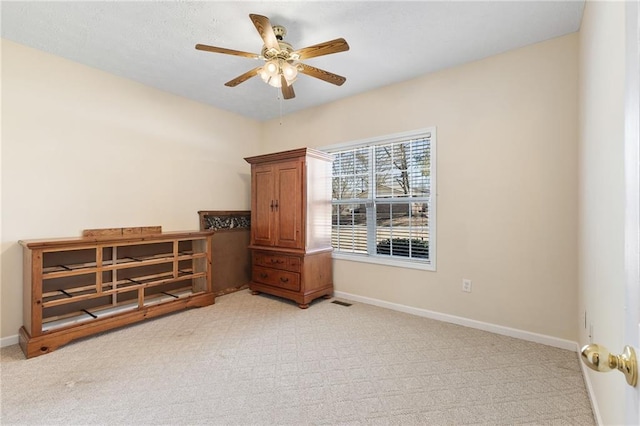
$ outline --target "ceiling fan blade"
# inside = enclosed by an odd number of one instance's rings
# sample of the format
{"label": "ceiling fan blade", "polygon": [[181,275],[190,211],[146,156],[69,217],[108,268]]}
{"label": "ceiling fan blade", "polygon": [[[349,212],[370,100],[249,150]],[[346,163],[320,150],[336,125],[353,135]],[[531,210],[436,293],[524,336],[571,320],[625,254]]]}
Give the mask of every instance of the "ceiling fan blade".
{"label": "ceiling fan blade", "polygon": [[349,50],[349,46],[346,41],[342,38],[337,39],[318,44],[300,49],[294,52],[298,54],[300,60],[341,52]]}
{"label": "ceiling fan blade", "polygon": [[208,51],[210,52],[227,54],[251,58],[258,59],[259,55],[257,54],[246,52],[229,49],[218,47],[200,44],[196,44],[195,48],[198,50]]}
{"label": "ceiling fan blade", "polygon": [[273,28],[268,18],[264,16],[255,14],[249,14],[250,18],[258,31],[265,45],[269,49],[275,49],[279,50],[280,48],[278,41],[273,30]]}
{"label": "ceiling fan blade", "polygon": [[340,86],[346,81],[346,78],[330,72],[301,63],[299,63],[298,66],[301,73],[320,79],[335,85]]}
{"label": "ceiling fan blade", "polygon": [[283,74],[282,76],[281,74],[281,89],[284,99],[291,99],[295,97],[295,94],[292,85],[288,85],[286,79]]}
{"label": "ceiling fan blade", "polygon": [[232,87],[234,87],[253,77],[257,75],[258,75],[259,70],[263,67],[257,67],[233,79],[226,83],[225,82],[225,86]]}

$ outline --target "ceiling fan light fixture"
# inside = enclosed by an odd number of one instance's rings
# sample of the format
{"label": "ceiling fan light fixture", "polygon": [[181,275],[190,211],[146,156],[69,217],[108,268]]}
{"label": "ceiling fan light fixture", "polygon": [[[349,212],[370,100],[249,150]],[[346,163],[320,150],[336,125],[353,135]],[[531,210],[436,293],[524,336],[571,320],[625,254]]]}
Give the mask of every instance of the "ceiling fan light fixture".
{"label": "ceiling fan light fixture", "polygon": [[264,81],[271,86],[276,88],[280,88],[281,86],[281,82],[279,78],[275,77],[268,77],[268,79]]}
{"label": "ceiling fan light fixture", "polygon": [[298,69],[297,66],[288,62],[283,62],[282,67],[282,72],[289,85],[295,81],[297,77],[298,73]]}
{"label": "ceiling fan light fixture", "polygon": [[263,68],[259,73],[260,76],[263,81],[268,84],[274,87],[281,87],[281,84],[279,78],[271,76],[266,72],[265,73],[264,66]]}
{"label": "ceiling fan light fixture", "polygon": [[277,60],[274,59],[266,62],[264,66],[260,69],[259,74],[261,78],[265,83],[269,84],[274,87],[280,87],[281,84],[279,76],[280,74],[280,66]]}
{"label": "ceiling fan light fixture", "polygon": [[266,73],[270,76],[277,76],[279,72],[279,66],[277,62],[278,61],[272,60],[266,63],[265,67]]}
{"label": "ceiling fan light fixture", "polygon": [[267,62],[258,72],[262,80],[266,83],[274,87],[279,88],[282,86],[281,77],[283,75],[289,87],[297,79],[298,71],[297,66],[281,59],[274,59]]}

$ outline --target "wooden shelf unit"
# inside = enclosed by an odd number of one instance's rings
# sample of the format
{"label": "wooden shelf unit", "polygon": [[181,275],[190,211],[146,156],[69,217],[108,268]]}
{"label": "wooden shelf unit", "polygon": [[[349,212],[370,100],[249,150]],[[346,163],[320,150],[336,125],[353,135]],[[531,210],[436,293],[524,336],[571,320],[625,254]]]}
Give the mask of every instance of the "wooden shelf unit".
{"label": "wooden shelf unit", "polygon": [[174,311],[213,304],[215,299],[211,283],[212,231],[195,232],[175,232],[130,236],[106,236],[43,240],[21,240],[24,256],[24,324],[19,333],[19,343],[27,358],[47,353],[75,339]]}

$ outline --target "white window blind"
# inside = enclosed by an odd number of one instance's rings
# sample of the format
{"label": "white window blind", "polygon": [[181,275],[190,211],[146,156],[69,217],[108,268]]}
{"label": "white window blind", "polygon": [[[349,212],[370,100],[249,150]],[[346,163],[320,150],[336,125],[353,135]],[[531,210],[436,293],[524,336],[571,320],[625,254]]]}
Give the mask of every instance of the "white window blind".
{"label": "white window blind", "polygon": [[332,178],[332,243],[337,254],[360,255],[378,261],[386,259],[423,265],[433,270],[435,265],[435,206],[433,194],[435,179],[435,128],[399,135],[395,135],[334,147],[326,148],[335,156]]}

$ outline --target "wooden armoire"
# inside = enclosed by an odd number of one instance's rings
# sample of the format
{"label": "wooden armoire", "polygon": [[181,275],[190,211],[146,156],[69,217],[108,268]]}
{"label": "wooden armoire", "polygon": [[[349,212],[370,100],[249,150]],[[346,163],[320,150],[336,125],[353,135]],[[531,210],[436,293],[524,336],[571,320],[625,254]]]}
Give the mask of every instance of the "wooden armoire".
{"label": "wooden armoire", "polygon": [[303,309],[308,308],[310,302],[319,297],[330,298],[333,293],[331,230],[331,170],[333,157],[329,154],[308,148],[244,158],[251,166],[251,241],[249,247],[252,253],[252,278],[249,286],[254,294],[265,293],[293,300]]}

